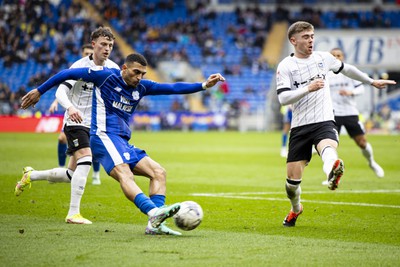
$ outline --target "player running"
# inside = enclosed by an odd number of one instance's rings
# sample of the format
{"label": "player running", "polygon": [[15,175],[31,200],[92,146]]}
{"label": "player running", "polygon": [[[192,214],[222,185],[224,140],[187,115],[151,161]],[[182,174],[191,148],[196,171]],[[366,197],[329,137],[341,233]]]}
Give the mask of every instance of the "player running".
{"label": "player running", "polygon": [[[93,83],[73,80],[69,80],[62,83],[59,87],[56,93],[57,100],[66,110],[64,118],[64,132],[67,138],[68,144],[67,154],[71,156],[68,165],[68,169],[62,168],[54,168],[49,170],[37,171],[30,167],[24,167],[22,179],[18,182],[15,188],[15,195],[19,196],[27,186],[30,186],[32,182],[40,180],[47,180],[54,183],[59,182],[71,182],[71,194],[70,207],[67,215],[65,219],[66,223],[79,224],[91,224],[92,222],[81,215],[80,210],[80,204],[92,162],[92,153],[90,147],[90,140],[89,133],[91,118],[93,87]],[[100,27],[91,33],[91,37],[93,50],[93,54],[85,57],[74,63],[70,68],[74,68],[104,66],[117,69],[119,70],[119,66],[108,58],[113,48],[114,42],[114,36],[109,28]],[[78,114],[82,118],[80,121],[71,119]]]}
{"label": "player running", "polygon": [[295,52],[281,61],[278,66],[276,75],[277,87],[277,92],[280,104],[284,105],[293,104],[293,113],[289,143],[289,150],[287,160],[287,177],[285,186],[287,195],[291,203],[291,210],[284,220],[283,225],[289,227],[295,226],[297,218],[304,211],[300,200],[301,192],[300,186],[304,169],[312,158],[312,146],[315,146],[323,162],[323,170],[326,174],[329,190],[335,190],[338,186],[344,171],[344,162],[338,158],[337,149],[339,138],[335,123],[329,85],[326,81],[328,72],[341,73],[349,77],[382,89],[388,84],[395,84],[394,81],[372,79],[352,65],[343,63],[328,52],[313,51],[314,45],[314,28],[312,24],[303,21],[299,21],[292,24],[288,30],[288,39],[294,48]]}
{"label": "player running", "polygon": [[[66,163],[67,143],[67,137],[62,129],[58,137],[57,153],[58,157],[59,167],[64,168]],[[101,185],[100,174],[100,164],[97,160],[93,159],[92,166],[93,167],[92,182],[93,185]],[[89,56],[93,54],[93,47],[91,43],[86,43],[81,48],[81,54],[82,58]],[[51,114],[55,113],[58,109],[58,102],[56,98],[50,106],[48,111]],[[95,53],[92,58],[98,58]],[[93,64],[85,66],[90,68]],[[118,68],[120,67],[115,64]]]}
{"label": "player running", "polygon": [[[363,84],[348,77],[340,73],[336,74],[329,72],[328,75],[329,85],[331,89],[332,100],[336,123],[339,134],[343,125],[346,128],[347,132],[361,150],[363,156],[367,159],[369,166],[375,173],[377,177],[382,178],[384,177],[384,171],[380,165],[374,160],[372,145],[367,141],[363,125],[359,120],[359,113],[354,96],[364,93],[364,88]],[[344,61],[344,54],[342,50],[338,48],[331,49],[331,54],[341,61]]]}

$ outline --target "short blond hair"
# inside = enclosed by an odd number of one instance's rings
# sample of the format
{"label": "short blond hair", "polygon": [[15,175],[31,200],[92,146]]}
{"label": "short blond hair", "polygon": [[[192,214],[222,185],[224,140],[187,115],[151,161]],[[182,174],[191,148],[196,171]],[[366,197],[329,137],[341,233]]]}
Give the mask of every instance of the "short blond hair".
{"label": "short blond hair", "polygon": [[291,37],[296,34],[305,31],[310,30],[314,30],[314,26],[310,23],[303,21],[297,21],[290,26],[288,30],[288,39],[290,40]]}

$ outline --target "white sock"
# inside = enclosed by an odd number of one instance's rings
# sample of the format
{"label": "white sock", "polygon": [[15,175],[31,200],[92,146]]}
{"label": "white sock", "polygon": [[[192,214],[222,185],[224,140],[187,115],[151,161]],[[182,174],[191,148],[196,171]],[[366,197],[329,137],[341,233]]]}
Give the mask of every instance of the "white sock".
{"label": "white sock", "polygon": [[56,183],[65,182],[69,183],[70,179],[68,178],[67,171],[71,174],[73,174],[74,173],[70,170],[65,169],[67,168],[52,168],[54,169],[39,171],[32,171],[30,177],[31,181],[46,180],[50,182]]}
{"label": "white sock", "polygon": [[149,217],[154,216],[156,211],[158,210],[158,208],[154,208],[150,210],[147,214]]}
{"label": "white sock", "polygon": [[98,170],[97,172],[93,171],[93,173],[92,178],[95,179],[100,179],[100,173]]}
{"label": "white sock", "polygon": [[338,156],[336,151],[333,147],[329,146],[327,146],[323,148],[321,152],[321,158],[323,162],[323,171],[326,173],[327,177],[328,177],[332,169],[334,163],[338,158]]}
{"label": "white sock", "polygon": [[77,160],[77,166],[71,180],[71,195],[70,206],[68,216],[71,216],[80,213],[80,204],[82,196],[83,195],[88,175],[91,167],[92,157],[90,156],[85,156]]}
{"label": "white sock", "polygon": [[366,148],[361,150],[363,155],[368,161],[370,163],[374,161],[373,153],[373,149],[371,145],[368,143],[367,142]]}
{"label": "white sock", "polygon": [[293,180],[287,179],[285,187],[286,188],[287,196],[289,199],[291,203],[293,212],[298,213],[300,210],[300,201],[301,189],[301,185],[300,187],[301,180]]}

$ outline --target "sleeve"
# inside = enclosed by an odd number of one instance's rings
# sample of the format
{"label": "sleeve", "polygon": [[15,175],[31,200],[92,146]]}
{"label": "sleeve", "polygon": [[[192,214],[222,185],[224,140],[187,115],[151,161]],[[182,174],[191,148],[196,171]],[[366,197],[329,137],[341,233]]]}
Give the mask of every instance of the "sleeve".
{"label": "sleeve", "polygon": [[292,104],[298,101],[309,93],[308,88],[308,86],[306,86],[296,90],[291,91],[293,90],[282,91],[282,92],[278,94],[278,97],[280,104],[285,105]]}
{"label": "sleeve", "polygon": [[202,83],[188,83],[184,82],[170,83],[158,83],[153,81],[147,80],[142,80],[141,83],[146,88],[146,92],[145,95],[159,95],[182,94],[189,94],[201,91],[205,91],[204,90],[202,86]]}
{"label": "sleeve", "polygon": [[368,84],[372,84],[373,80],[372,78],[371,78],[366,74],[354,66],[350,64],[344,64],[344,66],[340,73],[342,73],[348,77],[355,80]]}
{"label": "sleeve", "polygon": [[45,82],[37,88],[40,94],[44,94],[45,92],[49,90],[53,87],[63,82],[63,81],[72,79],[73,80],[81,80],[89,82],[94,82],[92,83],[97,84],[99,81],[99,75],[102,69],[97,68],[81,68],[67,69],[63,70],[51,77]]}
{"label": "sleeve", "polygon": [[353,95],[360,95],[364,93],[365,89],[363,84],[359,82],[356,82],[355,80],[351,80],[353,81],[354,89],[355,90],[352,90]]}
{"label": "sleeve", "polygon": [[291,86],[290,71],[281,64],[279,64],[278,67],[276,75],[277,89],[278,99],[281,105],[285,105],[292,104],[298,101],[302,98],[309,93],[308,88],[308,86],[303,87],[295,90],[291,90]]}
{"label": "sleeve", "polygon": [[68,97],[68,93],[71,87],[67,86],[65,82],[58,87],[58,88],[56,92],[56,97],[58,102],[62,107],[66,109],[70,108],[70,107],[74,105],[71,102]]}
{"label": "sleeve", "polygon": [[329,70],[331,70],[334,74],[338,74],[343,68],[343,62],[338,59],[331,54],[332,53],[326,52],[320,52],[323,56],[324,59],[328,62]]}
{"label": "sleeve", "polygon": [[281,90],[286,90],[286,89],[290,90],[291,86],[291,80],[289,74],[290,72],[282,63],[286,62],[284,61],[280,64],[279,64],[277,69],[276,76],[276,83],[277,93],[279,94]]}

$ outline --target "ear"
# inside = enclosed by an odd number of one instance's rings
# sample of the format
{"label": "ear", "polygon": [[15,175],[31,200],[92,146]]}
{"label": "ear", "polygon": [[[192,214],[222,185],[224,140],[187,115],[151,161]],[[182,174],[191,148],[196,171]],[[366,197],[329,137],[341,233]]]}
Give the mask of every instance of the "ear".
{"label": "ear", "polygon": [[293,37],[292,36],[289,40],[292,45],[295,45],[296,43],[296,39]]}
{"label": "ear", "polygon": [[128,68],[126,64],[123,64],[121,68],[121,70],[126,70]]}

